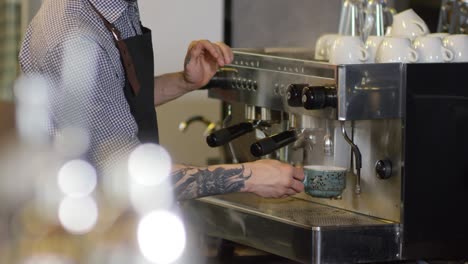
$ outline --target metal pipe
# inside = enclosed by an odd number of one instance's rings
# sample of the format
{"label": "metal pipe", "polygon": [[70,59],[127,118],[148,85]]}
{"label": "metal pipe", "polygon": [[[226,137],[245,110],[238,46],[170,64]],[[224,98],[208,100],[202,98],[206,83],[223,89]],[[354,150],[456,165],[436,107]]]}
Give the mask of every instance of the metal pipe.
{"label": "metal pipe", "polygon": [[199,115],[195,116],[193,116],[184,121],[179,124],[179,131],[184,132],[186,132],[188,128],[192,123],[196,122],[200,122],[204,124],[208,127],[212,122],[208,120],[204,117]]}
{"label": "metal pipe", "polygon": [[203,123],[206,127],[206,128],[203,134],[204,136],[208,136],[211,133],[216,129],[218,125],[214,122],[212,122],[204,117],[199,115],[195,116],[193,116],[188,119],[187,120],[180,123],[179,124],[179,131],[183,132],[184,134],[188,129],[189,127],[192,123],[199,122]]}
{"label": "metal pipe", "polygon": [[272,114],[270,109],[264,108],[262,107],[260,110],[260,119],[264,121],[271,121],[272,119]]}
{"label": "metal pipe", "polygon": [[245,105],[245,119],[250,121],[255,120],[257,119],[256,112],[256,108],[255,106]]}
{"label": "metal pipe", "polygon": [[359,195],[361,192],[361,176],[362,160],[362,156],[358,147],[348,136],[345,127],[345,120],[341,122],[342,133],[344,138],[351,147],[353,153],[355,158],[355,165],[357,174],[355,190],[355,193]]}

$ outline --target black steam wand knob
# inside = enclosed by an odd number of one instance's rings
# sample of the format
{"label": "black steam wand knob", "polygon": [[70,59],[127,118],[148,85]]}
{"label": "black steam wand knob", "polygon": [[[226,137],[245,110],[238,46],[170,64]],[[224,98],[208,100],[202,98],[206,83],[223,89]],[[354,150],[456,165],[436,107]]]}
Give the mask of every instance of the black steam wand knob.
{"label": "black steam wand knob", "polygon": [[302,99],[303,89],[309,86],[308,84],[292,84],[288,87],[287,92],[287,101],[289,106],[294,107],[299,107],[303,106]]}
{"label": "black steam wand knob", "polygon": [[328,107],[332,107],[336,108],[338,103],[337,96],[336,88],[332,87],[322,86],[308,86],[303,89],[302,96],[302,101],[304,108],[310,110],[314,110],[323,109]]}

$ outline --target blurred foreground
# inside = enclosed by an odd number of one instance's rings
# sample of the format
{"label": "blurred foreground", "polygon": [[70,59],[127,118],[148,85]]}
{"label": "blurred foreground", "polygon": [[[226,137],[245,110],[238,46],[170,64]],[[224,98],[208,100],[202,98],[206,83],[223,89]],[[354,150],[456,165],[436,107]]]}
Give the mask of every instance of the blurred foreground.
{"label": "blurred foreground", "polygon": [[[190,237],[195,238],[185,227],[172,194],[172,190],[166,176],[157,181],[144,181],[149,171],[137,171],[135,177],[125,177],[108,180],[99,179],[91,165],[83,161],[64,157],[64,148],[79,148],[75,141],[80,141],[76,133],[65,143],[50,142],[41,137],[41,127],[34,126],[34,120],[30,120],[32,112],[38,113],[37,109],[0,102],[0,263],[51,264],[92,263],[201,263],[206,262],[196,253],[204,251],[199,248],[189,249],[187,245],[194,245],[198,247],[201,243],[189,242]],[[135,161],[140,169],[152,170],[144,163],[152,153],[159,160],[162,152],[153,152],[160,149],[156,146],[150,146],[150,151],[142,152],[147,156],[140,160]],[[21,118],[25,118],[17,113],[27,113],[28,126],[21,126]]]}

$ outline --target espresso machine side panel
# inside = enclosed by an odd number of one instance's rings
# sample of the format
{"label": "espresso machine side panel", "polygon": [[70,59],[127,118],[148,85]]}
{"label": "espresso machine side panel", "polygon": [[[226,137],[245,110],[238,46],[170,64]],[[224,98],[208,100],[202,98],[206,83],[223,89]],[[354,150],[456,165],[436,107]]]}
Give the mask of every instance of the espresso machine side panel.
{"label": "espresso machine side panel", "polygon": [[403,179],[403,246],[402,251],[404,259],[466,259],[468,255],[468,194],[468,91],[466,75],[468,71],[468,64],[464,63],[456,64],[407,64],[406,113],[404,133],[404,154]]}

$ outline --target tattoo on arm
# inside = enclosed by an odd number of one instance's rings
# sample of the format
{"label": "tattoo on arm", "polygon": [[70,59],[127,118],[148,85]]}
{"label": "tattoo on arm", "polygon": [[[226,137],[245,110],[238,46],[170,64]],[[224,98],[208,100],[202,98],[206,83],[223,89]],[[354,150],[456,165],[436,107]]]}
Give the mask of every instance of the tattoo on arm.
{"label": "tattoo on arm", "polygon": [[245,186],[245,181],[252,177],[252,172],[246,175],[244,166],[242,164],[240,168],[228,169],[219,167],[213,170],[196,168],[190,167],[181,169],[176,171],[172,174],[175,185],[175,192],[178,200],[197,198],[207,196],[229,193],[241,191]]}

